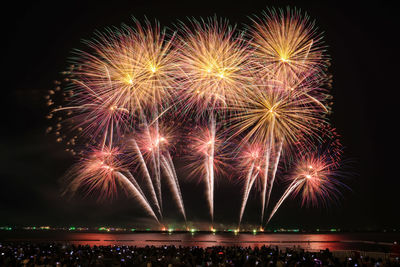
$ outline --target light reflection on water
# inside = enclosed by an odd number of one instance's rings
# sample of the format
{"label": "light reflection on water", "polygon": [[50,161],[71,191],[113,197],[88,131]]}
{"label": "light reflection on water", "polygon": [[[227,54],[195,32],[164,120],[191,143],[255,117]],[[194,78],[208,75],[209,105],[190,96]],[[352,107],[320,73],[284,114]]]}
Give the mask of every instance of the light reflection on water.
{"label": "light reflection on water", "polygon": [[[248,246],[253,247],[265,245],[278,246],[281,248],[288,247],[299,246],[307,250],[314,250],[316,251],[328,248],[331,250],[387,250],[393,242],[400,239],[400,234],[370,233],[305,234],[274,234],[262,233],[258,234],[242,233],[236,235],[232,233],[218,233],[214,234],[210,233],[97,233],[53,232],[28,232],[12,233],[8,236],[1,236],[0,240],[17,241],[34,241],[38,242],[47,241],[67,242],[72,244],[89,245],[116,245],[143,246],[149,245],[160,246],[164,245],[187,246],[199,246],[203,247],[216,246]],[[365,241],[373,241],[369,243],[365,243]],[[373,242],[381,242],[378,244]]]}

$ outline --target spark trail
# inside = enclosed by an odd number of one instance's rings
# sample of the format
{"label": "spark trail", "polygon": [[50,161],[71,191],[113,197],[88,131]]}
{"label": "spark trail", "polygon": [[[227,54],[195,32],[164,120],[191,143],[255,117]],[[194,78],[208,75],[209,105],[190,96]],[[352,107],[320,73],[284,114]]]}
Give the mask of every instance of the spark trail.
{"label": "spark trail", "polygon": [[265,208],[268,208],[268,206],[272,190],[275,180],[276,174],[280,159],[282,150],[283,142],[282,140],[279,145],[278,151],[276,157],[275,155],[275,160],[272,171],[268,194]]}
{"label": "spark trail", "polygon": [[247,204],[248,199],[250,192],[253,187],[255,181],[259,174],[259,171],[257,171],[253,176],[253,167],[249,172],[246,181],[246,186],[244,192],[242,203],[240,211],[239,221],[238,228],[240,228],[240,226],[243,216],[245,208]]}
{"label": "spark trail", "polygon": [[272,218],[281,205],[285,200],[293,191],[294,190],[302,183],[302,181],[298,181],[296,178],[288,187],[279,200],[273,209],[268,219],[266,224],[270,223],[269,222]]}
{"label": "spark trail", "polygon": [[180,190],[179,185],[176,181],[175,175],[168,161],[164,155],[161,155],[161,166],[163,167],[165,174],[167,178],[167,181],[173,194],[173,196],[185,221],[186,221],[186,215],[183,202],[182,196]]}
{"label": "spark trail", "polygon": [[119,181],[125,186],[124,188],[131,193],[131,196],[138,200],[139,204],[144,208],[146,212],[150,215],[159,223],[158,219],[151,207],[139,189],[133,184],[131,182],[126,176],[119,172],[116,172],[117,176],[121,179]]}
{"label": "spark trail", "polygon": [[151,198],[153,202],[153,203],[157,208],[158,213],[162,218],[162,213],[158,201],[150,174],[146,163],[144,159],[141,151],[137,144],[136,140],[132,138],[133,148],[135,151],[139,159],[139,163],[141,167],[142,172],[144,175],[146,182],[146,184],[150,192]]}
{"label": "spark trail", "polygon": [[208,173],[209,193],[209,200],[211,219],[213,223],[214,217],[214,167],[214,163],[215,143],[216,132],[215,125],[216,123],[213,115],[210,119],[211,121],[211,138],[209,142],[209,148],[210,152],[208,155],[207,163],[208,165]]}

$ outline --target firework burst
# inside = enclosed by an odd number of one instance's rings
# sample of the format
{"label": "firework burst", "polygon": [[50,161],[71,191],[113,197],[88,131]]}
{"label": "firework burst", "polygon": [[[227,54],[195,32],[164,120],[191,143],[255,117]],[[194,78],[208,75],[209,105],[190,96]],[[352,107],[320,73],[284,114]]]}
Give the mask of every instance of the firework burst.
{"label": "firework burst", "polygon": [[[134,28],[123,24],[122,29],[108,29],[105,33],[97,32],[96,39],[86,42],[90,52],[78,50],[75,52],[76,56],[73,60],[75,65],[79,66],[73,73],[79,81],[83,80],[86,84],[95,89],[95,93],[99,98],[113,100],[118,107],[127,109],[131,112],[140,111],[148,106],[153,111],[155,105],[167,104],[175,84],[174,74],[177,67],[176,62],[176,53],[172,46],[173,36],[167,40],[165,31],[160,29],[158,22],[152,26],[148,21],[144,27],[136,20]],[[76,90],[82,89],[78,82]]]}
{"label": "firework burst", "polygon": [[183,35],[179,43],[180,52],[179,63],[180,69],[179,76],[181,80],[181,94],[184,98],[183,102],[184,110],[194,110],[199,114],[210,109],[212,113],[216,110],[220,111],[236,100],[238,93],[248,86],[251,80],[251,76],[249,70],[249,59],[250,51],[241,35],[235,33],[235,28],[230,27],[227,20],[210,19],[198,21],[194,20],[188,25],[181,24]]}
{"label": "firework burst", "polygon": [[112,143],[113,135],[120,136],[129,129],[129,123],[130,115],[128,110],[119,106],[116,102],[111,99],[104,99],[96,95],[93,88],[82,82],[74,81],[84,88],[81,90],[75,92],[71,90],[68,98],[68,102],[65,106],[54,109],[51,113],[55,114],[63,111],[68,114],[62,123],[66,126],[64,130],[73,132],[78,130],[80,137],[95,139],[100,136],[104,146],[107,141]]}
{"label": "firework burst", "polygon": [[318,125],[324,121],[324,117],[326,113],[325,108],[312,99],[308,97],[308,91],[306,87],[302,90],[297,90],[289,92],[282,87],[281,83],[269,82],[262,79],[259,84],[251,90],[247,91],[240,103],[232,108],[235,113],[232,119],[233,124],[232,128],[236,135],[241,133],[245,133],[244,141],[255,141],[264,143],[280,141],[287,145],[297,142],[299,134],[303,133],[306,135],[314,136],[318,134]]}
{"label": "firework burst", "polygon": [[253,24],[250,28],[250,32],[251,44],[255,49],[254,55],[257,68],[263,77],[281,81],[294,81],[323,72],[327,67],[329,60],[325,53],[325,48],[322,41],[322,36],[318,33],[314,23],[310,21],[307,15],[302,15],[300,11],[288,9],[285,11],[281,10],[277,11],[273,9],[268,12],[264,12],[262,17],[253,19]]}
{"label": "firework burst", "polygon": [[63,194],[71,194],[72,196],[81,188],[86,192],[85,195],[94,194],[99,195],[98,200],[102,201],[111,199],[116,196],[118,184],[128,196],[135,198],[148,214],[152,216],[158,222],[157,216],[154,213],[138,183],[123,163],[118,157],[122,153],[116,148],[112,148],[106,147],[100,150],[94,148],[81,162],[76,164],[67,174],[67,187]]}
{"label": "firework burst", "polygon": [[288,196],[292,195],[293,197],[300,196],[302,200],[300,205],[310,205],[315,206],[322,205],[326,206],[328,202],[331,202],[337,200],[340,193],[339,188],[340,187],[346,186],[336,178],[338,175],[338,162],[333,159],[329,150],[322,153],[314,152],[301,153],[296,163],[293,170],[288,179],[290,184],[272,211],[267,222],[268,223]]}
{"label": "firework burst", "polygon": [[159,124],[145,125],[143,126],[137,134],[136,139],[141,150],[146,157],[146,158],[150,158],[153,152],[157,150],[157,148],[160,152],[172,150],[173,144],[176,138],[175,128],[162,122],[157,123]]}

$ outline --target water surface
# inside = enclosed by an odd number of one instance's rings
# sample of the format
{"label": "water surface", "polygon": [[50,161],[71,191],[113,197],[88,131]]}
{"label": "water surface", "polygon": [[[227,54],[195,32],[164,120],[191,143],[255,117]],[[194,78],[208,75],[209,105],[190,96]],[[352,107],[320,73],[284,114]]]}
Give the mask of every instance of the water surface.
{"label": "water surface", "polygon": [[384,252],[389,251],[394,242],[400,240],[400,233],[323,233],[313,234],[291,233],[259,233],[255,234],[247,233],[241,233],[237,234],[231,233],[160,233],[105,233],[42,231],[5,231],[0,233],[0,241],[21,241],[44,242],[62,242],[74,244],[89,245],[118,245],[141,246],[151,245],[160,246],[164,245],[187,246],[199,246],[203,247],[216,246],[248,246],[252,247],[265,245],[278,246],[281,248],[288,247],[299,246],[307,250],[316,251],[328,248],[331,250],[351,250],[374,251],[380,251]]}

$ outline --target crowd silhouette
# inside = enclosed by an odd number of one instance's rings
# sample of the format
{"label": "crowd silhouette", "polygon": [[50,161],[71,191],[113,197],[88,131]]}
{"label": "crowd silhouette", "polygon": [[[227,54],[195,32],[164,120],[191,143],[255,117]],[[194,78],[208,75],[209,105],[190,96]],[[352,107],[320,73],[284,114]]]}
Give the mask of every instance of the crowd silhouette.
{"label": "crowd silhouette", "polygon": [[400,266],[398,259],[387,260],[364,257],[340,259],[334,256],[328,249],[317,252],[307,252],[299,247],[280,249],[278,247],[266,246],[252,248],[235,246],[229,247],[218,246],[205,248],[200,247],[168,246],[148,246],[144,247],[128,246],[101,246],[75,245],[59,243],[36,243],[9,242],[0,244],[0,266],[76,266],[139,266],[149,267],[164,266],[168,267],[181,266],[199,267],[206,266],[271,266],[356,266]]}

